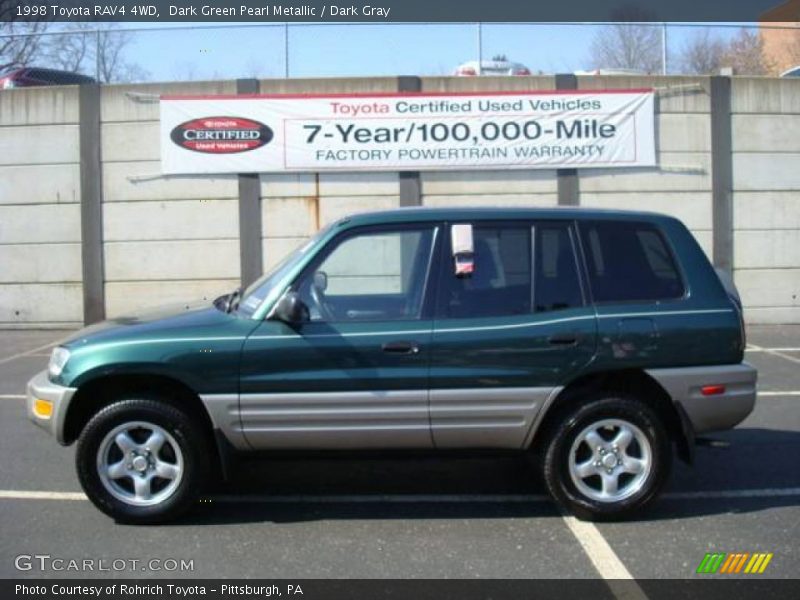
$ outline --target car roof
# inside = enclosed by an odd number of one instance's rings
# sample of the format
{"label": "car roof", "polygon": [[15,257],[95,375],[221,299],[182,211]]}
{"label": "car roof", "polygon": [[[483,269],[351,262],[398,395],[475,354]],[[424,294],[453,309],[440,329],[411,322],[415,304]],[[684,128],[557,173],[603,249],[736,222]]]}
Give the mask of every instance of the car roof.
{"label": "car roof", "polygon": [[654,212],[578,207],[533,207],[529,208],[515,207],[405,207],[397,209],[360,213],[344,218],[341,223],[349,226],[360,225],[374,225],[388,223],[403,223],[437,221],[478,220],[528,220],[532,219],[551,220],[577,220],[595,219],[600,220],[661,221],[674,220],[674,217]]}
{"label": "car roof", "polygon": [[[505,69],[513,67],[526,67],[521,63],[507,60],[503,61],[487,60],[482,60],[480,63],[482,69],[490,69],[494,68],[501,69]],[[458,68],[471,67],[477,67],[480,62],[476,60],[461,63]]]}
{"label": "car roof", "polygon": [[25,66],[10,71],[5,75],[9,75],[15,73],[23,73],[29,76],[67,77],[90,82],[94,81],[93,77],[72,71],[51,68],[47,67],[29,66]]}

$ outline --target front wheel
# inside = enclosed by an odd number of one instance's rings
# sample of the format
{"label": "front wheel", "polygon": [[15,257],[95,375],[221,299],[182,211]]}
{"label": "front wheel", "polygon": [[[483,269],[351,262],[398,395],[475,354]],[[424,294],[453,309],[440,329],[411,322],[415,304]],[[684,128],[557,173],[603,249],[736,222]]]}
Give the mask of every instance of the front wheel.
{"label": "front wheel", "polygon": [[584,402],[563,416],[551,432],[543,459],[543,474],[550,493],[562,506],[580,518],[592,520],[607,520],[628,517],[654,500],[667,480],[671,465],[671,442],[657,413],[644,403],[629,397],[602,396]]}
{"label": "front wheel", "polygon": [[79,438],[76,455],[77,472],[82,486],[88,497],[100,510],[121,522],[136,523],[154,523],[174,518],[192,506],[204,482],[203,457],[206,450],[205,437],[197,424],[181,411],[163,402],[141,399],[130,399],[116,402],[104,408],[90,420]]}

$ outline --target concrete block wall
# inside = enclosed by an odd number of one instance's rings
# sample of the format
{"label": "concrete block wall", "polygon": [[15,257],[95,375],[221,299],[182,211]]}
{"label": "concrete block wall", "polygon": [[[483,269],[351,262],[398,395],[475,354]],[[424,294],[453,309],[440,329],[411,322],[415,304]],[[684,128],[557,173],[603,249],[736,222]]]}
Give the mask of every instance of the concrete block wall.
{"label": "concrete block wall", "polygon": [[734,257],[734,277],[743,299],[748,321],[763,323],[800,323],[800,80],[791,79],[735,78],[732,83],[731,101],[733,157]]}
{"label": "concrete block wall", "polygon": [[106,315],[110,318],[136,313],[152,307],[210,299],[239,286],[238,184],[236,176],[194,177],[164,177],[160,176],[159,103],[152,98],[160,94],[235,94],[235,81],[151,85],[103,86],[101,90],[101,122],[103,189],[103,242]]}
{"label": "concrete block wall", "polygon": [[[661,88],[656,108],[656,144],[659,167],[651,169],[592,169],[579,171],[580,205],[590,207],[650,210],[674,215],[686,223],[710,258],[712,248],[710,104],[707,78],[669,77],[578,77],[578,89],[604,89]],[[556,170],[514,170],[510,171],[471,171],[422,173],[421,178],[423,204],[430,206],[490,205],[495,206],[553,206],[558,204]],[[509,78],[440,78],[423,78],[423,91],[440,92],[511,90],[549,90],[555,88],[555,77]]]}
{"label": "concrete block wall", "polygon": [[[440,207],[457,206],[532,206],[549,207],[558,204],[556,170],[529,170],[490,171],[475,170],[469,171],[430,171],[419,174],[423,205]],[[432,77],[422,78],[422,92],[506,91],[550,90],[555,88],[555,78],[551,76],[517,78],[470,78]]]}
{"label": "concrete block wall", "polygon": [[[235,94],[236,81],[101,86],[102,232],[102,296],[106,316],[114,317],[161,305],[214,297],[239,285],[243,252],[240,240],[240,188],[237,176],[161,177],[157,94]],[[0,327],[69,327],[83,322],[79,94],[77,87],[8,90],[0,94]],[[800,253],[797,242],[800,232],[800,80],[733,78],[730,123],[732,143],[733,267],[750,322],[800,323]],[[553,206],[559,203],[559,175],[554,170],[472,171],[412,173],[411,186],[402,185],[398,173],[263,174],[259,180],[258,198],[261,220],[261,256],[265,271],[321,227],[345,215],[418,203],[429,206]],[[687,224],[710,257],[717,236],[713,230],[710,80],[702,78],[666,77],[577,78],[579,89],[655,87],[658,91],[656,112],[658,167],[652,169],[578,170],[578,203],[584,206],[653,210],[675,215]],[[399,80],[392,78],[259,81],[261,93],[397,92]],[[554,77],[508,78],[464,78],[432,77],[419,80],[422,91],[460,91],[554,89]]]}
{"label": "concrete block wall", "polygon": [[685,222],[710,259],[712,251],[711,127],[708,78],[674,77],[578,77],[578,89],[643,88],[652,87],[658,89],[656,105],[656,146],[658,166],[652,169],[593,169],[580,171],[580,202],[582,206],[655,211],[675,216]]}
{"label": "concrete block wall", "polygon": [[7,90],[0,93],[0,329],[36,325],[40,327],[76,327],[83,321],[82,302],[78,87]]}
{"label": "concrete block wall", "polygon": [[[398,173],[329,173],[307,174],[261,174],[262,246],[264,269],[269,269],[321,228],[347,215],[376,210],[397,208],[399,204]],[[260,92],[266,94],[289,93],[384,93],[397,91],[397,77],[362,79],[269,79],[260,81]]]}

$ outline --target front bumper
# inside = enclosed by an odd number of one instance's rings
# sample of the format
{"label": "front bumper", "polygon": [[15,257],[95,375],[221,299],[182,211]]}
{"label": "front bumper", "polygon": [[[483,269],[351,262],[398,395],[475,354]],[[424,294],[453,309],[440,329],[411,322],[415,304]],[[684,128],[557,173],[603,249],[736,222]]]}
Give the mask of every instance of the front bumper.
{"label": "front bumper", "polygon": [[[30,420],[53,435],[61,445],[65,444],[64,427],[68,406],[76,390],[49,382],[47,370],[39,373],[30,380],[27,385],[27,396],[26,403],[28,416]],[[48,406],[50,415],[41,410],[41,406]],[[37,405],[37,401],[44,401],[45,404]]]}
{"label": "front bumper", "polygon": [[[756,393],[757,370],[745,362],[740,364],[650,370],[646,372],[660,383],[676,403],[682,407],[689,419],[695,433],[731,429],[745,419],[752,411],[755,405]],[[722,386],[724,392],[713,395],[702,395],[701,388],[705,386]]]}

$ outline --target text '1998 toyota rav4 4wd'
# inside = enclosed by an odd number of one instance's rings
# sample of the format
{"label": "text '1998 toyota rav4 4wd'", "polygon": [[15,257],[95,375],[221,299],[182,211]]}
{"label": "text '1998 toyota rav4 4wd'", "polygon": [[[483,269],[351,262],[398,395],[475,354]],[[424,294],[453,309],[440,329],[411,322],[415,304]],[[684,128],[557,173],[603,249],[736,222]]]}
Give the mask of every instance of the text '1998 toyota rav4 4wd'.
{"label": "text '1998 toyota rav4 4wd'", "polygon": [[549,492],[562,505],[582,518],[611,519],[625,516],[653,501],[668,478],[674,447],[681,458],[690,461],[695,434],[734,427],[752,411],[756,394],[756,370],[742,361],[745,341],[740,301],[729,279],[718,275],[689,231],[676,219],[656,214],[578,209],[405,209],[349,217],[326,228],[258,281],[206,305],[166,314],[117,319],[88,327],[54,349],[48,368],[28,384],[28,416],[66,445],[77,440],[77,472],[84,490],[99,509],[124,522],[151,522],[171,519],[192,505],[211,477],[223,472],[235,450],[500,449],[530,451],[539,458]]}

